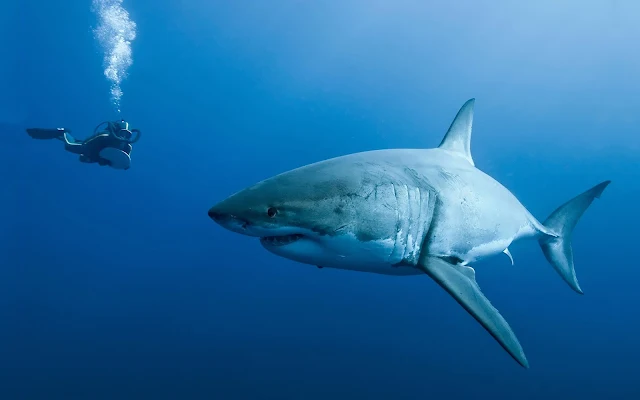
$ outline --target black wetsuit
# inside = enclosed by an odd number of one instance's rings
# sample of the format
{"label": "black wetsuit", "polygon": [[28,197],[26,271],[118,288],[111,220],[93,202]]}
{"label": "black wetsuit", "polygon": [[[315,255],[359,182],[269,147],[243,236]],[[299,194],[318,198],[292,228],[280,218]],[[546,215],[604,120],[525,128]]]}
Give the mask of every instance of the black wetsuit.
{"label": "black wetsuit", "polygon": [[110,165],[109,161],[100,157],[100,152],[107,147],[116,148],[121,150],[130,155],[132,148],[131,144],[125,142],[105,132],[101,132],[84,140],[76,140],[73,144],[65,143],[65,149],[72,153],[80,155],[79,161],[86,163],[97,163],[101,165]]}

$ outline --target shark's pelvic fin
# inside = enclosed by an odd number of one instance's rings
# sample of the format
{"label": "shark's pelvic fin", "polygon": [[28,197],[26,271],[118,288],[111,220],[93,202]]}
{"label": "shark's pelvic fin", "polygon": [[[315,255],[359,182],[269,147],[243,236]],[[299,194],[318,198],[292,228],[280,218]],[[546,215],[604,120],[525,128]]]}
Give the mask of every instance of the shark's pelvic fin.
{"label": "shark's pelvic fin", "polygon": [[529,367],[525,354],[517,338],[506,321],[499,312],[482,293],[475,279],[475,272],[473,268],[460,265],[452,264],[438,257],[422,256],[418,266],[442,287],[486,329],[515,360],[525,368]]}
{"label": "shark's pelvic fin", "polygon": [[570,200],[556,209],[547,219],[543,225],[558,235],[557,237],[543,236],[539,241],[541,247],[546,258],[549,262],[560,275],[569,285],[572,289],[581,294],[583,294],[577,279],[574,266],[571,239],[573,230],[580,218],[596,197],[599,198],[605,188],[609,185],[610,181],[608,180],[599,184]]}
{"label": "shark's pelvic fin", "polygon": [[511,262],[511,265],[514,265],[514,261],[513,257],[510,252],[508,248],[505,248],[503,251],[504,255],[505,253],[509,258]]}
{"label": "shark's pelvic fin", "polygon": [[470,147],[475,99],[473,98],[466,102],[460,109],[439,146],[439,148],[453,152],[467,159],[471,164],[475,166],[474,162],[471,155]]}

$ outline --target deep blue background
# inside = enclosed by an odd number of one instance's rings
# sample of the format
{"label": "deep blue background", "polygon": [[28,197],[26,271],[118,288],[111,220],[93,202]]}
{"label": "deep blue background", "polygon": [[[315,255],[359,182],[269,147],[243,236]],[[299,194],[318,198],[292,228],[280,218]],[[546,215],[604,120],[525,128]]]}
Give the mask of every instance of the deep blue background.
{"label": "deep blue background", "polygon": [[[539,398],[637,399],[640,395],[637,364],[640,353],[638,238],[640,71],[638,5],[636,1],[596,2],[543,0],[534,2],[458,0],[449,2],[397,0],[290,1],[126,0],[124,4],[139,27],[133,46],[134,63],[123,86],[122,116],[144,132],[134,150],[132,169],[123,172],[80,163],[57,142],[31,141],[23,128],[65,126],[82,138],[100,121],[118,117],[108,99],[109,86],[102,74],[102,55],[90,31],[97,21],[88,1],[21,0],[2,7],[0,192],[0,399],[212,398],[217,399],[374,399]],[[573,240],[577,275],[586,295],[576,295],[547,263],[534,240],[513,245],[514,267],[503,255],[476,265],[480,286],[517,332],[532,369],[521,369],[463,309],[427,277],[391,277],[311,267],[281,259],[263,250],[257,241],[222,230],[207,217],[207,208],[235,191],[273,174],[329,157],[378,148],[436,146],[463,101],[477,97],[472,150],[477,166],[503,183],[541,220],[566,200],[607,178],[614,182],[578,223]]]}

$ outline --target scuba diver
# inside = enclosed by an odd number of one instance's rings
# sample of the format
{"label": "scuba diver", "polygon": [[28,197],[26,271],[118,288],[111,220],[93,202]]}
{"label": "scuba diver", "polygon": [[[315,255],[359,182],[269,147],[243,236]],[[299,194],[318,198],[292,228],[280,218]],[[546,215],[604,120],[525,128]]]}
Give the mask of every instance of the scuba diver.
{"label": "scuba diver", "polygon": [[65,150],[79,155],[79,160],[84,163],[97,163],[101,166],[109,166],[113,168],[126,170],[130,168],[132,145],[140,139],[141,132],[137,129],[129,129],[129,123],[124,120],[103,122],[96,127],[92,136],[82,141],[71,136],[70,131],[64,128],[49,129],[35,128],[30,128],[26,130],[30,137],[37,139],[57,139],[65,142]]}

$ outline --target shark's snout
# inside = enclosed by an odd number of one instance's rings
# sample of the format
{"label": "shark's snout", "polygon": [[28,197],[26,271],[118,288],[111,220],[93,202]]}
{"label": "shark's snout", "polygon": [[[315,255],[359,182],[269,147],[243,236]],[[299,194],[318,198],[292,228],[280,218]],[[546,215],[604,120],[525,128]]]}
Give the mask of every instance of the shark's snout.
{"label": "shark's snout", "polygon": [[246,229],[250,226],[249,222],[237,216],[226,211],[218,205],[211,207],[208,211],[208,216],[214,221],[223,227],[232,231],[239,233],[246,234]]}
{"label": "shark's snout", "polygon": [[208,214],[209,217],[216,222],[219,223],[225,219],[226,218],[226,214],[220,211],[215,207],[213,207],[209,209]]}

